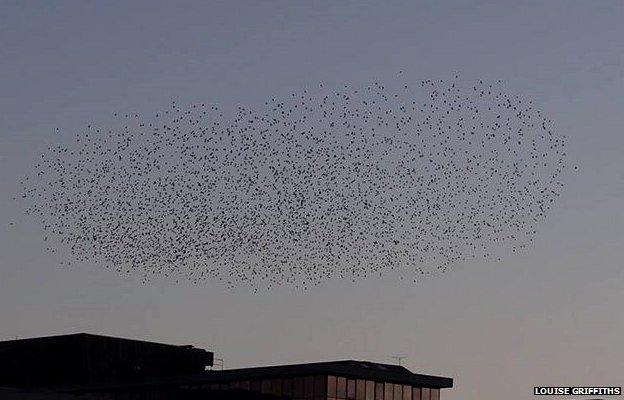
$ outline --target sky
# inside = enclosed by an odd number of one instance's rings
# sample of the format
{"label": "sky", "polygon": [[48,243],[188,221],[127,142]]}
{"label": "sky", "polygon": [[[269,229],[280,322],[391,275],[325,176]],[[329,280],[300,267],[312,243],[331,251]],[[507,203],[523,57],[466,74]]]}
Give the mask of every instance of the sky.
{"label": "sky", "polygon": [[[84,332],[194,345],[214,351],[227,368],[353,358],[392,364],[394,355],[406,357],[402,364],[415,372],[454,377],[455,387],[443,393],[443,399],[528,399],[534,386],[621,386],[623,369],[624,231],[624,134],[624,2],[550,1],[323,2],[319,1],[225,2],[64,2],[1,2],[0,7],[0,339]],[[524,253],[507,255],[501,262],[465,262],[442,276],[411,284],[388,277],[357,282],[334,280],[304,292],[282,288],[255,294],[243,289],[229,289],[210,282],[200,285],[159,280],[148,284],[89,264],[60,267],[58,257],[46,252],[40,226],[13,197],[20,191],[19,182],[46,148],[89,123],[105,121],[116,111],[150,113],[167,108],[173,99],[182,102],[211,101],[226,107],[255,104],[319,82],[331,85],[365,83],[392,76],[400,69],[414,79],[446,79],[458,73],[465,79],[503,79],[511,89],[533,99],[554,122],[558,133],[568,136],[568,157],[580,169],[567,178],[565,191],[540,229],[534,245]]]}

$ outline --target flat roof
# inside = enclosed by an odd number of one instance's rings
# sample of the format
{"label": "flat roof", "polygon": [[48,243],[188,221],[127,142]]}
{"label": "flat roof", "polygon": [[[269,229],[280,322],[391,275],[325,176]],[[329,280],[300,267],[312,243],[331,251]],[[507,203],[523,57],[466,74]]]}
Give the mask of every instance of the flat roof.
{"label": "flat roof", "polygon": [[158,346],[180,348],[195,348],[191,345],[176,345],[150,341],[118,337],[113,336],[101,335],[80,332],[78,333],[63,334],[37,337],[12,339],[6,340],[0,340],[0,346],[9,346],[19,344],[25,344],[56,341],[89,339],[106,340],[122,342],[130,342]]}
{"label": "flat roof", "polygon": [[354,360],[341,360],[337,361],[258,367],[207,372],[206,376],[211,375],[220,380],[245,380],[284,377],[292,377],[310,375],[335,375],[362,379],[366,379],[434,388],[450,388],[453,384],[452,378],[413,373],[403,366]]}
{"label": "flat roof", "polygon": [[224,383],[238,381],[301,377],[306,376],[333,375],[357,379],[362,379],[439,389],[453,387],[453,378],[413,373],[402,366],[354,360],[341,360],[336,361],[270,366],[223,370],[219,371],[212,370],[201,373],[156,378],[136,379],[81,386],[66,387],[63,389],[69,392],[76,391],[80,392],[112,390],[133,387],[159,386],[198,385],[216,383]]}

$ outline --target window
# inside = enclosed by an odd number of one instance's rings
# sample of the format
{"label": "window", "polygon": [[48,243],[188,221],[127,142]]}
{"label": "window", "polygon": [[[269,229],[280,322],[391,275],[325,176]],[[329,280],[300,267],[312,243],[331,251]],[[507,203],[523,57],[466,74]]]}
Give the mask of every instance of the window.
{"label": "window", "polygon": [[291,397],[293,393],[293,380],[289,378],[285,378],[287,379],[283,379],[283,383],[282,390],[283,395],[288,396],[286,397]]}
{"label": "window", "polygon": [[304,385],[303,378],[299,377],[293,379],[293,398],[298,399],[300,399],[304,397]]}
{"label": "window", "polygon": [[348,379],[347,382],[347,399],[355,399],[355,380],[351,379]]}
{"label": "window", "polygon": [[271,382],[271,394],[278,396],[281,396],[282,392],[282,379],[276,378],[278,379],[272,379]]}
{"label": "window", "polygon": [[431,400],[440,400],[440,390],[438,389],[431,389],[430,394],[431,392]]}
{"label": "window", "polygon": [[261,393],[266,394],[270,394],[271,390],[271,381],[266,379],[261,381]]}
{"label": "window", "polygon": [[365,382],[364,380],[358,379],[356,382],[356,400],[366,400],[365,397]]}
{"label": "window", "polygon": [[337,395],[337,390],[336,392],[337,386],[337,378],[334,376],[328,376],[327,379],[327,393],[328,397],[336,397]]}
{"label": "window", "polygon": [[384,386],[384,400],[393,400],[394,384],[390,383],[385,383]]}
{"label": "window", "polygon": [[314,396],[314,377],[312,376],[307,376],[305,377],[304,378],[304,395],[303,397],[307,399],[312,399]]}
{"label": "window", "polygon": [[412,400],[412,387],[408,385],[404,385],[403,388],[403,400]]}
{"label": "window", "polygon": [[248,381],[242,381],[240,384],[240,388],[244,390],[250,390],[250,382]]}
{"label": "window", "polygon": [[373,381],[368,381],[367,379],[365,390],[366,390],[365,397],[366,400],[375,400],[375,382]]}
{"label": "window", "polygon": [[338,377],[337,380],[337,397],[340,399],[346,399],[346,394],[347,390],[346,388],[347,382],[346,378],[342,377]]}
{"label": "window", "polygon": [[261,390],[261,381],[252,381],[251,384],[251,390],[255,392],[260,392]]}
{"label": "window", "polygon": [[384,400],[384,384],[379,382],[376,382],[375,385],[375,400]]}
{"label": "window", "polygon": [[422,388],[421,391],[421,400],[430,400],[430,389],[428,388]]}
{"label": "window", "polygon": [[414,387],[412,390],[412,400],[421,400],[421,388]]}
{"label": "window", "polygon": [[315,376],[314,379],[314,397],[317,398],[325,398],[326,396],[326,388],[325,377],[323,376]]}
{"label": "window", "polygon": [[396,400],[402,400],[402,390],[403,386],[399,384],[394,384],[393,394],[393,398]]}

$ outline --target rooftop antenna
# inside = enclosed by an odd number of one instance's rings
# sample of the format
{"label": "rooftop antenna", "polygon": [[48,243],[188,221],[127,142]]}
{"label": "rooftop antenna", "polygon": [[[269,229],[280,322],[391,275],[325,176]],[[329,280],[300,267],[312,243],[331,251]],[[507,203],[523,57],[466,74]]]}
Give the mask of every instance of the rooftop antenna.
{"label": "rooftop antenna", "polygon": [[215,367],[219,368],[219,370],[223,370],[224,368],[224,359],[220,358],[214,358],[213,363],[213,369],[214,371]]}
{"label": "rooftop antenna", "polygon": [[408,357],[402,356],[392,356],[392,359],[396,361],[397,365],[401,366],[402,364],[402,360],[406,359]]}

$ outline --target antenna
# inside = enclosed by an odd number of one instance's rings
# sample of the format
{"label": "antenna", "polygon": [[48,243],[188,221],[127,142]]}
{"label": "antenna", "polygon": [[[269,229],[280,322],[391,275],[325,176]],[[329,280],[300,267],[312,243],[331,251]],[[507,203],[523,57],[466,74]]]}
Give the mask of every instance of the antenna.
{"label": "antenna", "polygon": [[224,368],[224,359],[220,358],[214,358],[213,363],[213,370],[217,367],[220,369],[218,370],[223,370]]}
{"label": "antenna", "polygon": [[402,356],[392,356],[392,359],[396,361],[397,365],[401,366],[402,364],[402,360],[406,359],[408,357]]}

